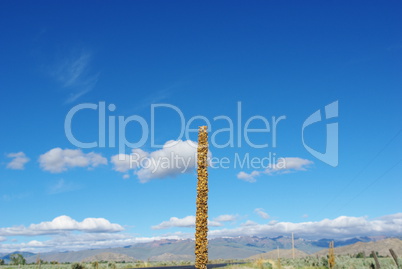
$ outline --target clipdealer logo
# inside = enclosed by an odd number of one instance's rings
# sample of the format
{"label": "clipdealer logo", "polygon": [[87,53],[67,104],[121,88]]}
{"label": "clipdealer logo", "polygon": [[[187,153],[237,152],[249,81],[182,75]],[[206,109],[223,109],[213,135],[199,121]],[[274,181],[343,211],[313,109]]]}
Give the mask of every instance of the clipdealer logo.
{"label": "clipdealer logo", "polygon": [[322,153],[312,148],[306,144],[304,137],[304,132],[307,127],[319,122],[323,121],[322,112],[324,115],[325,120],[333,119],[338,117],[338,101],[333,102],[333,103],[326,105],[324,111],[318,110],[309,116],[304,122],[302,126],[302,139],[303,145],[308,152],[318,159],[325,163],[334,167],[338,166],[338,122],[326,123],[326,143],[325,147],[326,149],[324,153]]}
{"label": "clipdealer logo", "polygon": [[[106,102],[102,101],[97,104],[93,103],[85,103],[77,105],[70,109],[65,118],[64,127],[66,136],[70,143],[76,147],[85,149],[94,148],[118,148],[119,154],[124,155],[127,149],[138,149],[148,144],[152,148],[164,148],[169,147],[174,148],[178,143],[190,141],[191,134],[196,134],[199,130],[191,127],[194,121],[202,120],[210,132],[210,145],[214,148],[240,148],[244,146],[259,149],[277,147],[278,130],[287,117],[283,115],[268,118],[261,115],[255,115],[245,119],[242,114],[242,103],[238,101],[234,118],[224,115],[218,115],[211,119],[201,115],[194,116],[187,119],[179,107],[169,104],[152,104],[150,108],[150,118],[149,122],[139,115],[124,116],[115,114],[117,107],[113,104],[106,105]],[[338,122],[326,123],[326,139],[325,152],[321,152],[309,146],[305,140],[305,130],[310,126],[325,120],[332,120],[338,117],[338,100],[324,107],[323,111],[317,110],[304,121],[301,127],[301,141],[305,149],[317,159],[334,167],[338,166]],[[164,109],[177,114],[180,124],[179,136],[163,145],[155,144],[155,133],[158,113],[162,114]],[[72,128],[74,119],[84,110],[94,111],[97,115],[98,128],[97,133],[97,141],[84,142],[77,139]],[[130,124],[140,126],[137,141],[128,141],[127,136],[127,128]],[[269,140],[264,140],[265,144],[252,141],[250,134],[259,133],[267,136]],[[252,122],[259,122],[260,128],[250,128]],[[215,128],[217,122],[228,127],[222,128]],[[218,136],[227,138],[224,143],[216,138]],[[196,148],[196,143],[188,143],[188,146]],[[270,158],[276,154],[269,151]],[[239,156],[237,155],[233,158],[239,160]],[[138,155],[135,159],[138,163]]]}

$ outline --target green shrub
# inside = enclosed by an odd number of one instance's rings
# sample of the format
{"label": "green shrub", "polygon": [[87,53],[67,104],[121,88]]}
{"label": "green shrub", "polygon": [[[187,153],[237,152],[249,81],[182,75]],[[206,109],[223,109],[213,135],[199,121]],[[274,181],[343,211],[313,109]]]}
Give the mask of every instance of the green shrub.
{"label": "green shrub", "polygon": [[73,263],[71,266],[72,269],[85,269],[85,266],[79,263]]}
{"label": "green shrub", "polygon": [[112,269],[116,269],[117,268],[115,263],[113,262],[109,262],[108,264],[108,268]]}
{"label": "green shrub", "polygon": [[94,269],[98,269],[99,265],[100,264],[96,261],[93,261],[92,264],[92,268]]}

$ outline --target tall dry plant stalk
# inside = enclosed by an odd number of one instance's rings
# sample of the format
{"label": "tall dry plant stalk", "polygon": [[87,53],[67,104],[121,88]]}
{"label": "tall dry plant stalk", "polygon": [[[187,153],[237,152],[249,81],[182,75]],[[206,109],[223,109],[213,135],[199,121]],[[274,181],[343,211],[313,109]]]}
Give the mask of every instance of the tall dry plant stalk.
{"label": "tall dry plant stalk", "polygon": [[276,267],[277,269],[281,269],[282,268],[280,258],[277,259]]}
{"label": "tall dry plant stalk", "polygon": [[207,237],[208,231],[208,203],[207,205],[208,197],[208,172],[207,170],[208,162],[207,158],[208,154],[208,139],[207,126],[200,126],[199,129],[198,138],[197,161],[198,169],[197,167],[198,178],[197,189],[196,212],[196,222],[195,245],[195,254],[196,258],[195,263],[195,267],[198,269],[206,269],[208,261],[208,241]]}
{"label": "tall dry plant stalk", "polygon": [[334,241],[331,241],[329,245],[329,251],[328,262],[329,268],[334,268],[335,264],[335,260],[334,247]]}
{"label": "tall dry plant stalk", "polygon": [[37,255],[36,264],[38,265],[38,269],[41,269],[41,263],[40,254]]}

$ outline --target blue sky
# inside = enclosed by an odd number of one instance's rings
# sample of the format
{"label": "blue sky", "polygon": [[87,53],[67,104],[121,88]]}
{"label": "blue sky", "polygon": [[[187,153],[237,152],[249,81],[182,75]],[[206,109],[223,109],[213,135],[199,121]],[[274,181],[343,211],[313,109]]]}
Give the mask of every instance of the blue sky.
{"label": "blue sky", "polygon": [[[157,148],[151,144],[151,132],[144,136],[145,142],[133,150],[149,161],[172,152],[178,156],[189,157],[196,150],[184,140],[197,141],[197,134],[193,132],[187,137],[180,137],[181,114],[186,125],[195,116],[202,116],[211,122],[210,137],[211,157],[229,160],[229,166],[209,169],[211,236],[264,235],[286,235],[293,231],[299,236],[311,238],[369,235],[401,236],[401,158],[402,45],[400,12],[401,2],[393,1],[382,4],[373,1],[335,2],[312,1],[300,3],[293,1],[284,2],[256,1],[248,2],[144,1],[120,2],[112,4],[43,1],[34,3],[3,1],[0,7],[2,41],[0,47],[1,144],[0,175],[0,252],[27,250],[37,252],[123,245],[166,237],[187,238],[193,235],[196,177],[194,166],[148,170],[143,167],[129,167],[126,162],[115,161],[119,154],[131,154],[133,149],[128,146],[119,151],[122,135],[130,142],[139,142],[144,131],[137,119],[143,119],[149,129],[153,121],[155,144],[162,145],[171,140],[178,142],[174,147]],[[81,109],[72,118],[71,131],[82,142],[99,142],[99,106],[106,105],[105,145],[82,149],[67,138],[65,123],[69,110],[89,103],[97,109]],[[338,163],[331,165],[311,154],[302,143],[302,127],[307,118],[319,109],[323,120],[307,126],[303,132],[305,144],[323,154],[327,145],[338,145],[330,157]],[[269,167],[235,167],[236,156],[260,159],[269,156],[283,157],[284,166],[280,167],[280,159],[272,159]],[[257,148],[248,144],[243,132],[247,120],[257,115],[248,128],[263,129],[267,120],[271,131],[248,134],[249,140],[267,147]],[[229,127],[228,120],[213,120],[220,115],[233,121],[233,145],[218,147],[231,139],[230,132],[217,132]],[[325,119],[325,106],[337,104],[336,117]],[[195,130],[206,122],[197,118],[187,126]],[[338,125],[338,131],[329,137],[326,124]],[[110,138],[110,119],[116,124],[115,137]],[[281,118],[274,133],[272,118]],[[123,120],[134,119],[120,129]],[[152,117],[152,105],[166,104],[155,109]],[[330,227],[344,228],[343,234]],[[239,105],[242,119],[238,126]]]}

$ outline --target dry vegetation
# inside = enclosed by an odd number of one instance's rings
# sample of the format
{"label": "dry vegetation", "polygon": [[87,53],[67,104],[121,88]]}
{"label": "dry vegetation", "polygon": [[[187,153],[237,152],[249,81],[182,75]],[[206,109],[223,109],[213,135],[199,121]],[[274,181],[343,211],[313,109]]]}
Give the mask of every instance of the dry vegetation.
{"label": "dry vegetation", "polygon": [[195,245],[195,256],[196,254],[195,267],[198,269],[206,269],[206,265],[208,262],[208,241],[207,237],[208,231],[208,202],[208,173],[207,169],[208,163],[207,164],[208,148],[208,135],[206,126],[201,126],[199,129],[198,143],[197,156],[197,167],[198,177],[197,191],[196,210],[196,222]]}
{"label": "dry vegetation", "polygon": [[[309,257],[294,259],[262,259],[256,260],[252,262],[240,265],[232,265],[225,268],[229,269],[294,269],[298,268],[303,269],[320,269],[329,268],[328,259],[324,257]],[[367,269],[371,268],[371,265],[375,263],[373,258],[355,258],[348,256],[335,256],[335,264],[333,268],[338,269]],[[394,260],[391,258],[380,258],[379,261],[382,269],[397,269]]]}

